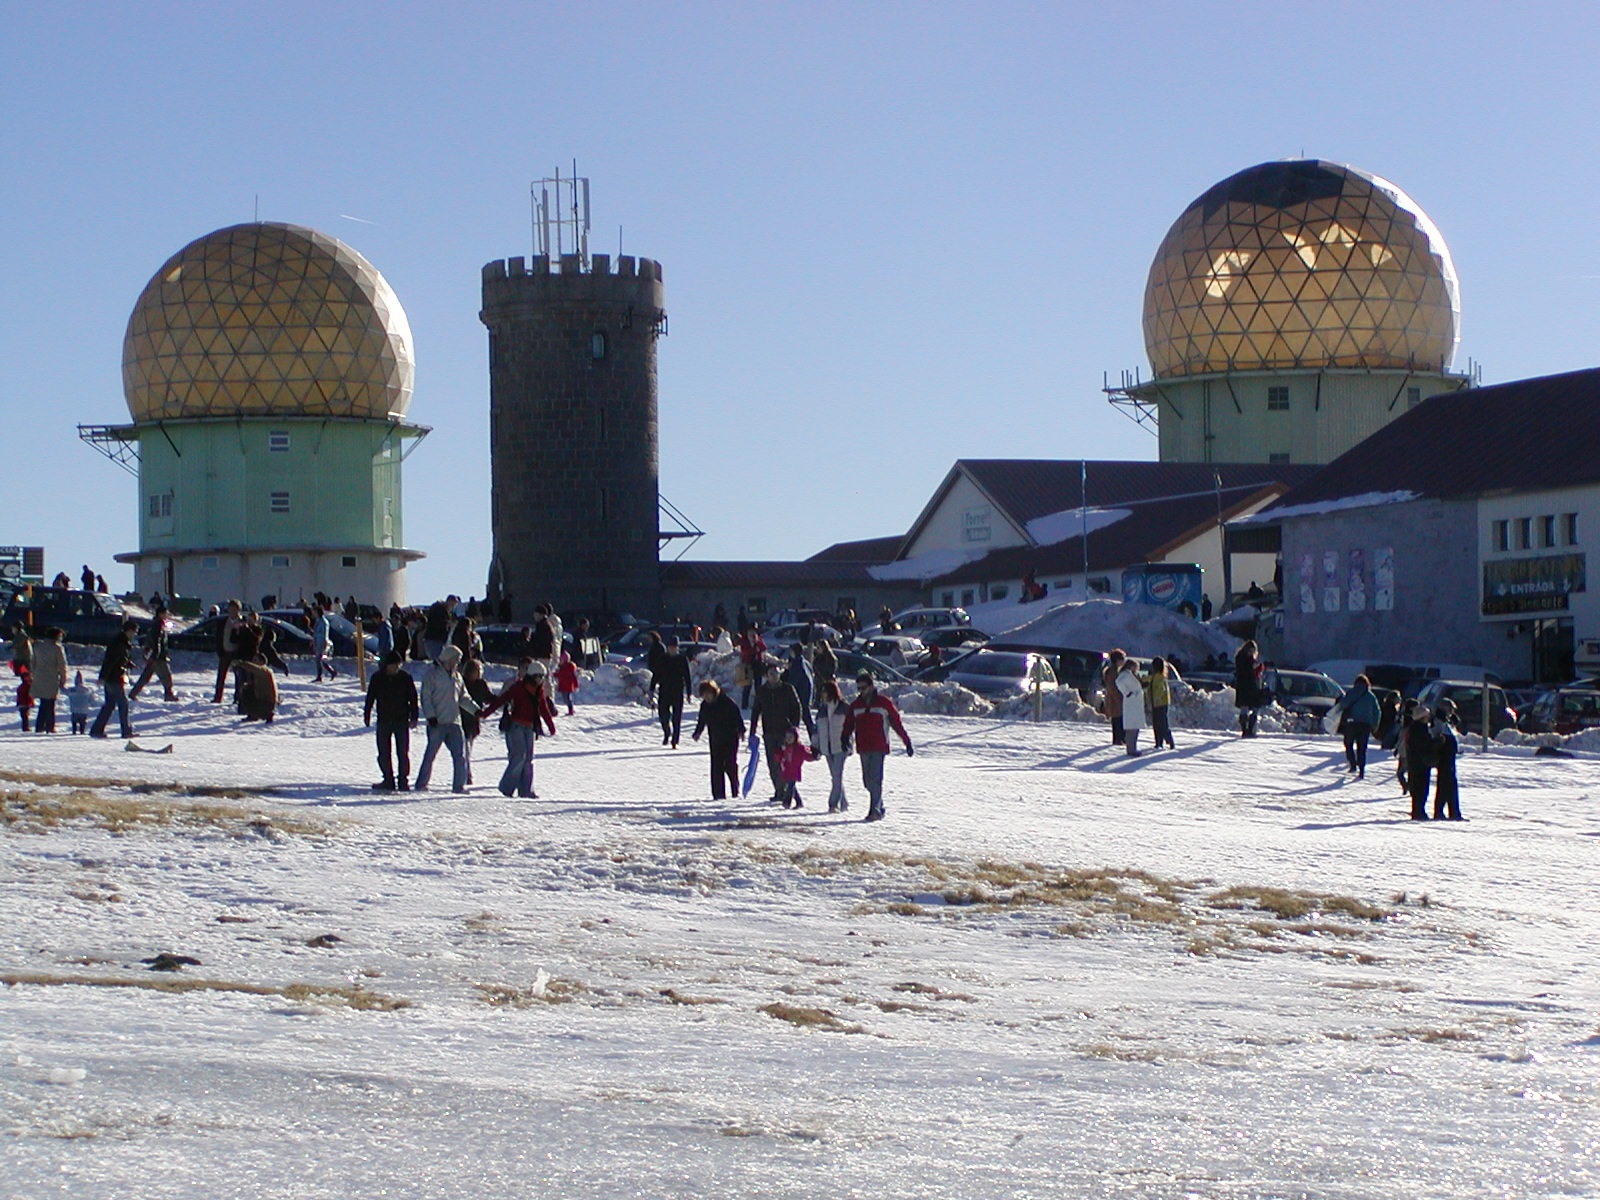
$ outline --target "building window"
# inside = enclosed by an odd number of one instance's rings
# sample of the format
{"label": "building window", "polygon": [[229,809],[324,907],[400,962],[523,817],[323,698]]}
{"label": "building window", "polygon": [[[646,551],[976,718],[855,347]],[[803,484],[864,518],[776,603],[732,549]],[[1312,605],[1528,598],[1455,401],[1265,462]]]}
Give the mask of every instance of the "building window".
{"label": "building window", "polygon": [[1492,526],[1492,532],[1493,550],[1500,552],[1509,551],[1510,544],[1509,522],[1505,520],[1495,520]]}
{"label": "building window", "polygon": [[1522,550],[1532,548],[1532,519],[1528,517],[1516,519],[1516,548]]}
{"label": "building window", "polygon": [[172,514],[172,492],[149,496],[148,513],[149,517],[158,519],[163,518],[170,518]]}
{"label": "building window", "polygon": [[590,350],[592,359],[597,361],[606,358],[608,348],[607,335],[602,331],[597,330],[591,335]]}
{"label": "building window", "polygon": [[837,598],[837,602],[835,606],[835,612],[855,611],[857,603],[856,598],[852,596],[842,596]]}
{"label": "building window", "polygon": [[1289,386],[1270,386],[1267,390],[1267,411],[1288,411],[1290,407]]}
{"label": "building window", "polygon": [[755,616],[764,616],[767,610],[767,598],[763,596],[747,597],[745,607],[748,615]]}
{"label": "building window", "polygon": [[599,489],[599,500],[600,520],[603,522],[609,521],[610,517],[609,510],[609,490],[603,487]]}
{"label": "building window", "polygon": [[597,406],[597,424],[598,440],[603,443],[607,440],[607,413],[604,404]]}
{"label": "building window", "polygon": [[345,555],[341,557],[341,567],[346,568],[355,568],[357,565],[357,557],[354,555]]}
{"label": "building window", "polygon": [[268,446],[269,452],[287,452],[290,448],[290,433],[286,431],[268,431]]}
{"label": "building window", "polygon": [[1286,452],[1269,453],[1269,465],[1289,464],[1291,461],[1290,453]]}
{"label": "building window", "polygon": [[272,569],[288,569],[291,565],[291,558],[287,555],[272,555],[270,558],[270,565]]}
{"label": "building window", "polygon": [[1001,600],[1006,599],[1009,594],[1009,586],[1004,584],[991,587],[990,592],[990,600]]}
{"label": "building window", "polygon": [[291,510],[289,492],[271,492],[269,498],[269,511],[274,514],[288,514]]}
{"label": "building window", "polygon": [[1408,408],[1415,407],[1421,403],[1422,399],[1422,391],[1420,387],[1413,386],[1407,388],[1407,402]]}
{"label": "building window", "polygon": [[213,571],[219,569],[219,560],[217,556],[203,556],[200,560],[200,570]]}
{"label": "building window", "polygon": [[1562,515],[1563,537],[1563,544],[1571,546],[1578,544],[1578,513],[1566,513]]}
{"label": "building window", "polygon": [[1556,533],[1556,517],[1552,514],[1539,516],[1539,545],[1544,548],[1551,548],[1557,546]]}
{"label": "building window", "polygon": [[489,365],[491,369],[498,367],[499,363],[497,334],[491,330],[488,335],[488,351]]}
{"label": "building window", "polygon": [[941,594],[940,604],[944,607],[954,607],[955,601],[955,593],[952,591],[946,591]]}
{"label": "building window", "polygon": [[1095,594],[1109,594],[1111,590],[1111,582],[1109,577],[1092,577],[1087,580],[1088,591]]}

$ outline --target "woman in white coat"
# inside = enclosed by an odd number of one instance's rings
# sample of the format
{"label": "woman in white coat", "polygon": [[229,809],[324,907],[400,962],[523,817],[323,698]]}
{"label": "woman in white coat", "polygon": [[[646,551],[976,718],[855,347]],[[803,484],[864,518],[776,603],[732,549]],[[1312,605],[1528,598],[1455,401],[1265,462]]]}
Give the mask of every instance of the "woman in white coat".
{"label": "woman in white coat", "polygon": [[842,781],[846,761],[850,754],[849,745],[844,736],[844,729],[849,706],[843,701],[837,679],[825,679],[818,686],[819,701],[816,712],[816,736],[812,747],[824,756],[829,767],[832,783],[828,806],[829,813],[845,812],[848,808]]}
{"label": "woman in white coat", "polygon": [[1131,658],[1124,662],[1115,682],[1122,701],[1122,717],[1127,755],[1131,757],[1140,757],[1137,747],[1138,735],[1144,725],[1144,704],[1143,685],[1136,665]]}

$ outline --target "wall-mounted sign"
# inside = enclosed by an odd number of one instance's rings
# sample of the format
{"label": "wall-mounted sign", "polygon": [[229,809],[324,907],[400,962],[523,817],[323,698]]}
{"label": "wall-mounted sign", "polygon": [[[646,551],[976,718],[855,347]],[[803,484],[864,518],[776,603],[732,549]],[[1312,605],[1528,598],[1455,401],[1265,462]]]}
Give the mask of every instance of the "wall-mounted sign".
{"label": "wall-mounted sign", "polygon": [[976,508],[964,510],[962,514],[962,540],[969,543],[990,541],[992,534],[992,509],[989,505]]}
{"label": "wall-mounted sign", "polygon": [[44,566],[44,551],[42,547],[0,546],[0,580],[13,583],[33,582],[41,584]]}
{"label": "wall-mounted sign", "polygon": [[1569,593],[1586,591],[1586,556],[1582,553],[1566,554],[1484,562],[1481,615],[1490,616],[1567,610]]}

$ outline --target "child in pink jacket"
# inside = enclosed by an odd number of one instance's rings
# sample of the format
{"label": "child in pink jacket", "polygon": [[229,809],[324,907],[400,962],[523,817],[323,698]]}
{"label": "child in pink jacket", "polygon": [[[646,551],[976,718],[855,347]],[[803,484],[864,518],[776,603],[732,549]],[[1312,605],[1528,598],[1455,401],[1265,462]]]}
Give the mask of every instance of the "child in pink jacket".
{"label": "child in pink jacket", "polygon": [[777,757],[783,782],[783,790],[780,794],[780,802],[785,809],[802,807],[802,801],[797,789],[797,784],[801,780],[804,764],[820,757],[819,753],[801,743],[798,727],[791,727],[785,735],[783,745],[779,751]]}

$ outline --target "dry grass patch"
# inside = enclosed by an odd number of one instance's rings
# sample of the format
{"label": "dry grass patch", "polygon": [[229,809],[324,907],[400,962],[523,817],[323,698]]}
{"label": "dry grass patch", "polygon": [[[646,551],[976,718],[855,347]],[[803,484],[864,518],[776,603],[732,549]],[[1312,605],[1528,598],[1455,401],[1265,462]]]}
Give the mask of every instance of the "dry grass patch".
{"label": "dry grass patch", "polygon": [[1253,910],[1266,911],[1283,921],[1295,921],[1315,913],[1337,913],[1374,922],[1386,920],[1394,915],[1393,911],[1350,897],[1251,885],[1234,885],[1207,898],[1206,902],[1212,909]]}
{"label": "dry grass patch", "polygon": [[925,996],[938,1001],[957,1001],[965,1003],[977,1003],[977,997],[962,993],[944,991],[939,987],[914,981],[904,981],[892,985],[891,990],[895,992]]}
{"label": "dry grass patch", "polygon": [[[137,829],[184,826],[217,828],[233,835],[326,837],[331,831],[326,823],[296,815],[281,813],[268,815],[239,805],[216,803],[189,803],[155,798],[157,790],[153,785],[147,790],[136,790],[129,796],[75,788],[62,792],[11,789],[0,794],[0,827],[12,832],[41,834],[69,822],[87,822],[117,834]],[[200,794],[208,789],[176,790],[176,794]],[[248,793],[238,793],[239,798],[248,798]],[[172,794],[176,789],[159,789]]]}
{"label": "dry grass patch", "polygon": [[865,1027],[844,1021],[828,1009],[792,1005],[780,1002],[774,1002],[760,1007],[759,1011],[777,1019],[786,1021],[799,1027],[819,1029],[825,1031],[852,1034],[866,1033]]}
{"label": "dry grass patch", "polygon": [[526,1009],[570,1002],[589,989],[577,981],[551,978],[537,981],[531,985],[521,986],[478,983],[472,984],[484,1002],[495,1007]]}
{"label": "dry grass patch", "polygon": [[31,985],[42,986],[76,986],[138,989],[165,993],[230,992],[266,996],[275,996],[297,1001],[328,1004],[366,1011],[391,1011],[412,1007],[412,1001],[380,994],[360,987],[297,983],[285,985],[269,985],[235,981],[162,977],[139,977],[125,978],[25,971],[0,973],[0,983],[9,986]]}
{"label": "dry grass patch", "polygon": [[661,990],[657,993],[673,1004],[687,1006],[710,1005],[721,1005],[730,1002],[721,998],[706,996],[693,996],[678,992],[675,988],[668,987]]}

